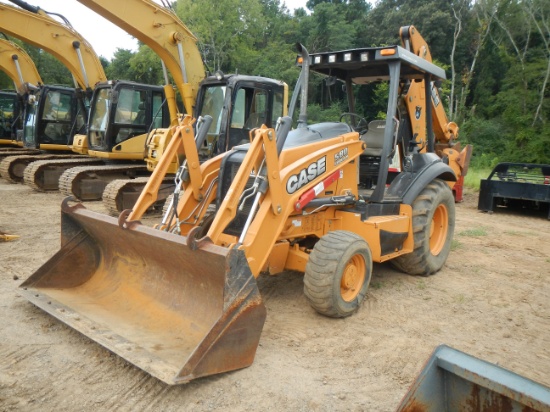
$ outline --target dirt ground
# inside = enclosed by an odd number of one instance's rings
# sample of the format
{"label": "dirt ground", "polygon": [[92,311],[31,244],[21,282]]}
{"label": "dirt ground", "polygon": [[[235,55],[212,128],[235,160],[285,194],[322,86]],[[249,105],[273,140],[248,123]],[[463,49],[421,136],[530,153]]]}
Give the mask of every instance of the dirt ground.
{"label": "dirt ground", "polygon": [[[0,179],[0,230],[21,235],[19,240],[0,244],[0,411],[167,411],[256,410],[281,411],[394,411],[435,347],[443,343],[500,365],[550,387],[550,224],[545,217],[499,211],[491,215],[476,211],[477,193],[466,193],[464,202],[457,206],[457,221],[453,249],[444,269],[432,277],[410,277],[395,270],[389,265],[375,265],[375,274],[365,303],[355,315],[339,320],[324,318],[310,308],[304,296],[301,275],[288,272],[277,277],[259,277],[259,285],[268,313],[255,361],[251,367],[238,371],[196,380],[186,385],[170,387],[153,378],[35,307],[17,294],[17,286],[59,249],[61,195],[57,193],[38,193],[26,186],[9,184]],[[101,202],[86,204],[91,209],[102,211]]]}

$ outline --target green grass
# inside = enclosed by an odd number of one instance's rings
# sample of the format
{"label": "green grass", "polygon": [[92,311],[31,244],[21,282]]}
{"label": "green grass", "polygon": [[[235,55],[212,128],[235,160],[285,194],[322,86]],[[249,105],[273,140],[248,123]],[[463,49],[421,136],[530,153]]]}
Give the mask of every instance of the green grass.
{"label": "green grass", "polygon": [[462,304],[466,302],[466,298],[463,294],[459,294],[454,297],[455,302],[459,304]]}
{"label": "green grass", "polygon": [[469,167],[467,174],[464,179],[464,186],[475,190],[479,192],[480,186],[480,180],[487,178],[490,173],[492,169],[488,168],[475,168]]}
{"label": "green grass", "polygon": [[473,237],[486,236],[488,235],[486,228],[482,227],[478,227],[480,228],[468,229],[458,233],[458,235],[463,236]]}
{"label": "green grass", "polygon": [[463,247],[462,243],[458,240],[457,239],[453,239],[451,243],[451,251],[454,251],[462,248]]}
{"label": "green grass", "polygon": [[522,231],[510,230],[512,231],[504,231],[505,234],[516,236],[538,236],[539,234],[534,232]]}
{"label": "green grass", "polygon": [[427,286],[424,280],[422,279],[420,279],[417,283],[416,285],[418,289],[423,290],[425,290]]}
{"label": "green grass", "polygon": [[374,289],[381,289],[382,287],[382,283],[378,281],[375,281],[370,283],[370,287]]}

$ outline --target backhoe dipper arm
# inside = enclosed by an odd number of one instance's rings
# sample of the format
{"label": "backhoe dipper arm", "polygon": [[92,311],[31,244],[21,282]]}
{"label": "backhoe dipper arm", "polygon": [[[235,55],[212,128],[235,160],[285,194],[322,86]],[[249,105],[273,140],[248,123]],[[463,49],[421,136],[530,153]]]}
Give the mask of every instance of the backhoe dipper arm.
{"label": "backhoe dipper arm", "polygon": [[67,67],[80,87],[85,90],[89,90],[98,82],[107,81],[101,62],[91,46],[80,34],[70,27],[59,22],[38,8],[27,5],[29,10],[34,10],[34,12],[0,3],[1,29],[4,33],[11,35],[25,42],[42,49],[53,55]]}
{"label": "backhoe dipper arm", "polygon": [[25,90],[25,83],[29,83],[35,86],[42,84],[42,80],[38,72],[34,63],[28,54],[16,44],[7,40],[0,39],[0,70],[4,71],[13,81],[17,89],[21,92]]}
{"label": "backhoe dipper arm", "polygon": [[[436,141],[445,143],[454,140],[458,138],[458,125],[454,122],[449,122],[442,103],[441,103],[439,94],[436,87],[433,84],[431,92],[433,101],[433,124]],[[400,28],[400,37],[404,48],[412,52],[427,61],[432,62],[432,57],[427,43],[414,26],[405,26]]]}
{"label": "backhoe dipper arm", "polygon": [[[413,127],[413,133],[418,133],[418,138],[425,147],[423,132],[418,128],[413,118],[418,112],[418,119],[422,116],[428,116],[425,103],[431,94],[432,102],[431,122],[435,141],[435,151],[439,156],[447,158],[447,162],[457,176],[457,182],[451,184],[456,201],[462,201],[462,190],[464,177],[467,173],[473,148],[469,144],[460,151],[460,143],[456,144],[459,128],[456,123],[448,120],[436,85],[432,82],[428,85],[427,79],[424,82],[411,84],[405,98],[405,103],[408,107]],[[403,47],[427,61],[432,61],[431,53],[426,42],[414,26],[405,26],[400,28],[400,35]],[[426,96],[423,103],[417,98],[422,95]],[[432,143],[428,141],[428,148],[433,150]],[[419,114],[419,108],[425,112]],[[424,87],[430,87],[430,90],[425,90]]]}
{"label": "backhoe dipper arm", "polygon": [[160,57],[170,72],[182,97],[187,114],[191,115],[198,90],[198,85],[205,75],[201,56],[196,43],[196,38],[180,20],[174,12],[150,0],[127,0],[123,1],[101,0],[77,0],[81,3],[121,28],[147,45]]}

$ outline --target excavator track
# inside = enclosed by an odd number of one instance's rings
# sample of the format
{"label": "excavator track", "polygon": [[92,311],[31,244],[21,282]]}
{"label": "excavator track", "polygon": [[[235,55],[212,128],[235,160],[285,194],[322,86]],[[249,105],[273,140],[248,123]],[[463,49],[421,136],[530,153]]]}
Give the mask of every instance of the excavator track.
{"label": "excavator track", "polygon": [[22,155],[5,157],[0,163],[0,175],[7,180],[13,183],[22,183],[24,178],[24,171],[29,164],[36,161],[45,160],[62,159],[64,160],[81,156],[79,155],[71,155],[49,154],[37,154],[35,155]]}
{"label": "excavator track", "polygon": [[[150,177],[139,177],[134,179],[118,179],[111,182],[107,185],[103,193],[103,202],[109,213],[114,216],[118,216],[122,210],[132,209]],[[175,185],[173,176],[169,176],[164,178],[158,192],[158,196],[157,200],[149,210],[149,212],[161,210],[168,196],[174,192]]]}
{"label": "excavator track", "polygon": [[100,164],[104,162],[100,159],[88,157],[83,157],[79,158],[46,160],[41,160],[33,162],[26,167],[24,171],[24,183],[38,191],[53,191],[59,189],[59,179],[63,172],[68,169],[73,167]]}
{"label": "excavator track", "polygon": [[1,148],[0,151],[0,160],[10,156],[29,155],[36,155],[42,153],[39,149],[27,149],[16,147],[18,148]]}
{"label": "excavator track", "polygon": [[134,164],[121,164],[117,165],[89,166],[81,166],[72,168],[65,171],[59,179],[59,189],[61,193],[67,196],[71,196],[83,201],[92,200],[101,200],[105,189],[109,182],[118,179],[128,179],[147,176],[150,174],[145,164],[138,165]]}

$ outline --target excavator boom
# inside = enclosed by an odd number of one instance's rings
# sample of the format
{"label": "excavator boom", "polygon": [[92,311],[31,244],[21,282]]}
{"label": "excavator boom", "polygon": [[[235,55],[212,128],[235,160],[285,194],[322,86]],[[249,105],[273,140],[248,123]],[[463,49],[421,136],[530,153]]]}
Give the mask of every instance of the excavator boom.
{"label": "excavator boom", "polygon": [[196,38],[172,11],[150,0],[113,1],[109,0],[77,0],[82,4],[96,12],[124,30],[151,48],[163,61],[173,78],[183,99],[187,113],[191,115],[197,94],[200,81],[204,78],[205,74],[200,53],[196,44]]}
{"label": "excavator boom", "polygon": [[1,28],[3,32],[44,50],[53,55],[67,67],[80,87],[85,90],[89,90],[98,82],[107,80],[100,61],[90,44],[75,30],[61,23],[44,13],[35,13],[5,4],[0,2]]}
{"label": "excavator boom", "polygon": [[[42,80],[31,58],[23,49],[13,42],[4,39],[0,39],[0,70],[4,71],[12,80],[19,94],[11,96],[11,110],[6,110],[3,104],[1,108],[2,116],[0,119],[0,144],[4,145],[17,146],[19,145],[16,138],[16,130],[22,128],[23,106],[23,96],[28,92],[28,84],[32,87],[36,87],[42,84]],[[11,151],[5,151],[4,155],[13,155],[18,153]],[[3,92],[2,99],[10,99],[9,95]]]}
{"label": "excavator boom", "polygon": [[35,86],[42,84],[42,80],[33,61],[27,53],[20,47],[16,44],[10,41],[4,39],[0,39],[0,70],[4,71],[12,80],[19,91],[22,91],[24,83],[29,83]]}

